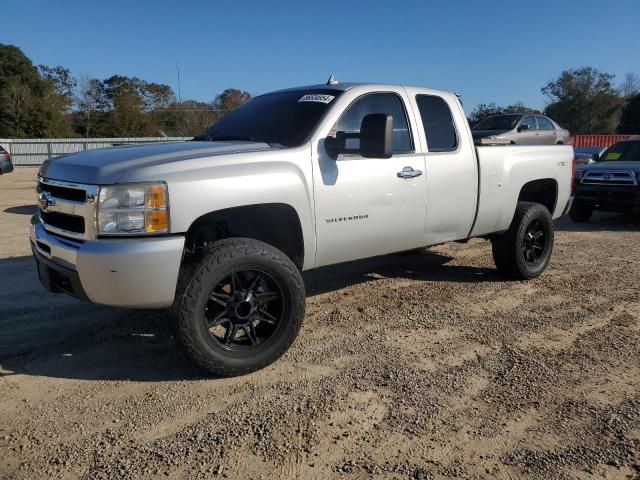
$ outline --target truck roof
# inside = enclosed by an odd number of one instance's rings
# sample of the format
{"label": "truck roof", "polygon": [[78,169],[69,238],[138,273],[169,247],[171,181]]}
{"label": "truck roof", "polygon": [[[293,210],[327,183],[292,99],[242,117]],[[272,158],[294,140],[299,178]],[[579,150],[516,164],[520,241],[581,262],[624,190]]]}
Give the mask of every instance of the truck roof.
{"label": "truck roof", "polygon": [[395,84],[385,84],[366,82],[340,82],[333,84],[319,84],[293,87],[264,93],[271,93],[291,91],[302,90],[327,90],[346,91],[355,87],[368,86],[377,88],[400,87],[417,88],[427,90],[434,92],[445,93],[450,94],[451,92],[443,90],[439,90],[426,87]]}

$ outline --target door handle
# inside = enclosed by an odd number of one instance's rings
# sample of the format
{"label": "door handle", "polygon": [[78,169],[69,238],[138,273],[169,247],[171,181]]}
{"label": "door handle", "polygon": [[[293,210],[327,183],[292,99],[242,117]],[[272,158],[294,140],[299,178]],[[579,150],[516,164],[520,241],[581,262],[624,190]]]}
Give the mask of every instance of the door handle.
{"label": "door handle", "polygon": [[397,172],[397,177],[400,178],[414,178],[420,176],[423,172],[420,170],[416,170],[409,166],[405,166],[400,172]]}

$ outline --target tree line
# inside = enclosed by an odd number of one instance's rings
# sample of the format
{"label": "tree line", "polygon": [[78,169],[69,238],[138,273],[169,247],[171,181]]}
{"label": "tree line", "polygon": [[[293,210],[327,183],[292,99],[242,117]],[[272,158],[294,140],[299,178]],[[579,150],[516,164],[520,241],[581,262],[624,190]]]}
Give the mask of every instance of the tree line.
{"label": "tree line", "polygon": [[13,138],[108,137],[168,136],[194,136],[204,131],[222,116],[251,98],[248,92],[229,88],[218,95],[210,103],[193,100],[178,101],[172,88],[165,84],[149,82],[139,78],[115,75],[105,79],[98,79],[85,76],[76,79],[67,68],[60,66],[51,67],[43,65],[36,66],[18,47],[0,44],[0,138]]}
{"label": "tree line", "polygon": [[615,76],[592,67],[564,70],[558,78],[547,83],[540,90],[549,101],[542,112],[529,108],[519,103],[502,108],[494,103],[476,105],[468,120],[473,125],[490,116],[508,113],[544,113],[574,134],[600,134],[621,133],[640,134],[640,77],[633,73],[627,73],[618,87],[614,83]]}
{"label": "tree line", "polygon": [[[149,82],[139,78],[117,75],[102,80],[85,76],[76,79],[64,66],[37,66],[16,46],[0,44],[0,138],[13,138],[179,136],[194,136],[205,130],[225,114],[251,98],[248,92],[229,88],[218,95],[210,102],[191,100],[178,101],[172,88],[165,84]],[[589,67],[564,71],[540,89],[549,102],[542,112],[528,107],[521,103],[501,107],[493,103],[476,105],[468,120],[472,125],[489,116],[505,113],[545,113],[573,134],[640,133],[640,76],[629,72],[618,86],[614,84],[614,75]]]}

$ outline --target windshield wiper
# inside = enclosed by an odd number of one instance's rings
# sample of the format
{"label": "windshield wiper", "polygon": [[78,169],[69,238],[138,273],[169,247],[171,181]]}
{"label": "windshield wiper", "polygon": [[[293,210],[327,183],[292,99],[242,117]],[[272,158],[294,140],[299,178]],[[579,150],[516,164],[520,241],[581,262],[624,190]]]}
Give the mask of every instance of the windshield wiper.
{"label": "windshield wiper", "polygon": [[263,143],[269,143],[264,140],[259,139],[255,137],[247,135],[226,135],[212,136],[204,134],[193,138],[194,140],[215,141],[247,141]]}
{"label": "windshield wiper", "polygon": [[284,147],[284,145],[277,142],[274,142],[247,135],[228,135],[212,136],[203,134],[193,138],[193,141],[248,141],[258,143],[263,143],[267,144],[272,147]]}

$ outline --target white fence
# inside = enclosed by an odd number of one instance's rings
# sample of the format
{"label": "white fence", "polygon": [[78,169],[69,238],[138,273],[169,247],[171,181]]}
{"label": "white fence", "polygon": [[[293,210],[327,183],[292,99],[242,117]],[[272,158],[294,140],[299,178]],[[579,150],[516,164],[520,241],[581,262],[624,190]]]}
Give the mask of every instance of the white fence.
{"label": "white fence", "polygon": [[62,155],[93,149],[109,147],[126,144],[133,144],[154,142],[181,141],[189,140],[193,137],[140,137],[136,138],[71,138],[49,139],[0,139],[0,145],[11,154],[13,164],[17,166],[24,165],[41,165],[45,160]]}

